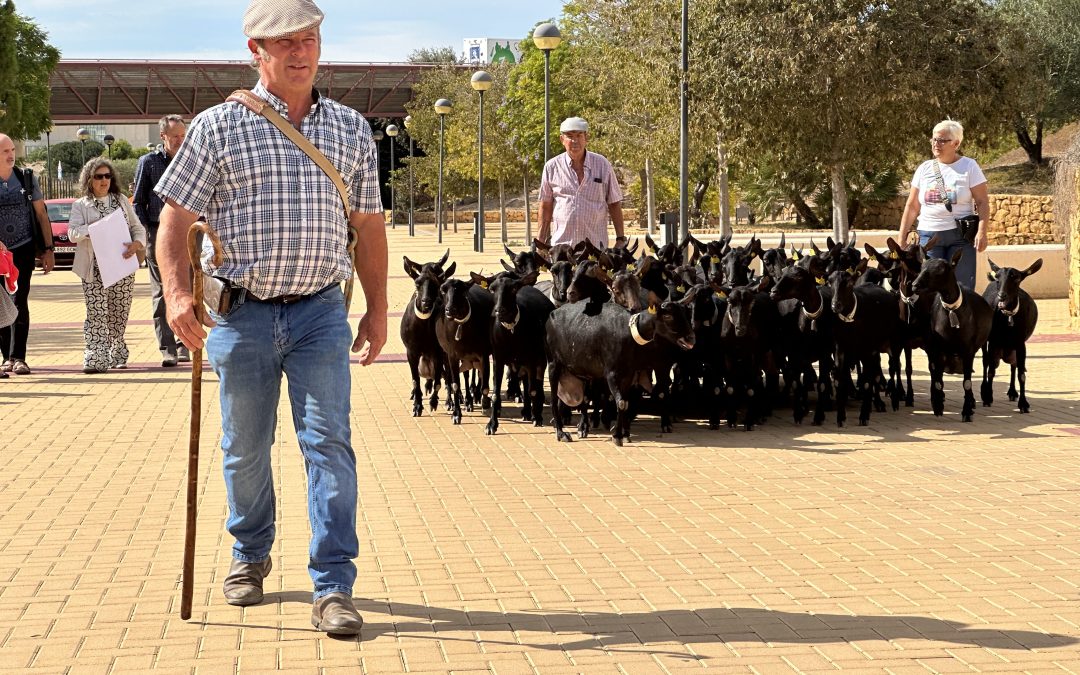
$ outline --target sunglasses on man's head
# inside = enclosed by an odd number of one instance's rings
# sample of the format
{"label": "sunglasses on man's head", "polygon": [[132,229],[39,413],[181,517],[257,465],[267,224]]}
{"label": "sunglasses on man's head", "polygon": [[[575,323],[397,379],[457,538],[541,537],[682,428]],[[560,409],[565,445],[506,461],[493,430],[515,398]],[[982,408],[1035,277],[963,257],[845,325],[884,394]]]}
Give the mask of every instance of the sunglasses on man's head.
{"label": "sunglasses on man's head", "polygon": [[93,177],[96,180],[108,180],[112,178],[112,173],[105,173],[103,174],[94,174]]}

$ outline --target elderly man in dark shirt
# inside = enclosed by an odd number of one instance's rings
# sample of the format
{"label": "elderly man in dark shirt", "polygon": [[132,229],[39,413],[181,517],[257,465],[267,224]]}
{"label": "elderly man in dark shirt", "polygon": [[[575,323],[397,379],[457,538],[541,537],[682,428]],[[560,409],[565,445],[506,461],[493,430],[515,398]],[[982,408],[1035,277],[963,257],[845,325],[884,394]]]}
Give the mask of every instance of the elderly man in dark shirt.
{"label": "elderly man in dark shirt", "polygon": [[164,202],[153,190],[183,142],[186,134],[186,125],[180,115],[165,115],[159,121],[159,133],[162,143],[160,148],[141,157],[136,172],[133,196],[133,204],[136,214],[147,229],[148,242],[146,260],[150,274],[154,328],[162,356],[162,367],[175,367],[178,361],[190,361],[189,351],[175,336],[166,319],[166,306],[163,295],[162,280],[157,260],[156,239],[160,215]]}

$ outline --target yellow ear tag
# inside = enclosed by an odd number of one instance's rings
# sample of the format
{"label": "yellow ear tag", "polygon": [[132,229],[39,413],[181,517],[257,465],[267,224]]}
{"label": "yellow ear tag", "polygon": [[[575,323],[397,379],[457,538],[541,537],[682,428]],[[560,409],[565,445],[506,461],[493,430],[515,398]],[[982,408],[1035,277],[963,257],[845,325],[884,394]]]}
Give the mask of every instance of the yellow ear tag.
{"label": "yellow ear tag", "polygon": [[627,270],[631,272],[636,272],[637,270],[636,264],[628,264],[627,266]]}
{"label": "yellow ear tag", "polygon": [[680,285],[676,287],[676,290],[681,293],[685,293],[686,289],[685,285]]}
{"label": "yellow ear tag", "polygon": [[665,272],[665,274],[662,274],[662,280],[667,281],[668,279],[668,277]]}
{"label": "yellow ear tag", "polygon": [[712,256],[711,257],[711,262],[715,264],[719,264],[720,260],[719,256],[714,255]]}
{"label": "yellow ear tag", "polygon": [[598,259],[593,255],[589,255],[587,259],[587,260],[595,262]]}
{"label": "yellow ear tag", "polygon": [[806,254],[808,257],[812,257],[816,255],[816,254],[812,249],[810,252]]}
{"label": "yellow ear tag", "polygon": [[796,251],[793,251],[793,259],[797,261],[801,259],[802,256],[803,255]]}
{"label": "yellow ear tag", "polygon": [[819,285],[825,285],[826,281],[825,278],[821,277],[816,277],[815,280],[818,286]]}
{"label": "yellow ear tag", "polygon": [[889,258],[895,260],[899,258],[898,254],[894,251],[890,251],[888,256]]}
{"label": "yellow ear tag", "polygon": [[480,283],[481,288],[486,289],[488,288],[488,284],[486,280],[481,280]]}
{"label": "yellow ear tag", "polygon": [[650,305],[648,309],[648,313],[654,315],[657,313],[657,309],[654,305]]}
{"label": "yellow ear tag", "polygon": [[854,275],[855,273],[855,269],[853,268],[848,268],[847,271],[849,274]]}
{"label": "yellow ear tag", "polygon": [[542,272],[547,272],[549,271],[548,267],[544,266],[542,266],[538,269]]}
{"label": "yellow ear tag", "polygon": [[720,299],[727,299],[727,297],[728,297],[726,293],[722,291],[718,291],[717,294]]}

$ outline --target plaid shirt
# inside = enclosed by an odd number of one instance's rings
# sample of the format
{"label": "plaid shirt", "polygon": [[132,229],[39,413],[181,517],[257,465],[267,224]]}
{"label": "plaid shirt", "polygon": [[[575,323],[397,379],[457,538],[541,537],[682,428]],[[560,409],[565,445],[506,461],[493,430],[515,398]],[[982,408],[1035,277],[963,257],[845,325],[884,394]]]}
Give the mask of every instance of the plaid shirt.
{"label": "plaid shirt", "polygon": [[[217,269],[210,264],[209,250],[204,248],[203,271],[228,279],[258,297],[266,298],[287,294],[309,294],[349,278],[353,267],[347,251],[348,225],[339,194],[330,178],[301,150],[267,120],[237,103],[226,102],[204,111],[193,120],[185,141],[154,190],[164,199],[171,199],[190,212],[205,214],[221,241],[225,262]],[[376,150],[367,121],[356,111],[313,91],[315,101],[299,129],[339,170],[351,193],[351,211],[379,214],[382,210],[378,183]],[[252,91],[287,118],[287,105],[259,83]]]}
{"label": "plaid shirt", "polygon": [[540,202],[554,202],[551,245],[563,243],[575,244],[588,238],[598,247],[606,247],[607,241],[608,205],[623,201],[623,196],[610,162],[603,156],[593,152],[586,151],[584,159],[584,179],[579,183],[568,153],[563,153],[549,160],[544,168],[540,190]]}
{"label": "plaid shirt", "polygon": [[153,192],[155,186],[162,176],[170,162],[169,158],[163,148],[147,154],[140,158],[137,167],[134,182],[133,206],[136,214],[144,225],[148,227],[155,226],[159,223],[160,214],[164,204],[161,198]]}

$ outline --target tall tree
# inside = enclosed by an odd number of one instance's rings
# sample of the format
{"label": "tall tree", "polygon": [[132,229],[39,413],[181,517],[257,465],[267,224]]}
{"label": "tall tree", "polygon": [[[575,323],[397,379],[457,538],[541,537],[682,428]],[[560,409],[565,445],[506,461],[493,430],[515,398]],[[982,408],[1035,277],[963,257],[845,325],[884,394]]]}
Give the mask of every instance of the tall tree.
{"label": "tall tree", "polygon": [[1012,123],[1018,141],[1027,153],[1030,164],[1043,164],[1043,134],[1080,117],[1080,0],[1000,0],[995,7],[1011,30],[1003,39],[1001,57],[1010,61],[1024,75],[1012,81],[1014,88],[1012,95],[1004,98],[1012,114]]}
{"label": "tall tree", "polygon": [[408,63],[427,64],[453,64],[460,63],[460,59],[457,52],[451,46],[443,46],[441,47],[424,47],[413,50],[407,57]]}
{"label": "tall tree", "polygon": [[697,85],[708,101],[722,109],[734,142],[741,147],[768,145],[784,166],[816,166],[830,178],[834,236],[846,242],[848,226],[845,174],[896,167],[916,148],[924,147],[932,124],[947,116],[963,119],[974,130],[984,133],[998,129],[1003,120],[995,100],[1001,89],[982,75],[997,59],[999,25],[984,0],[891,0],[887,2],[865,0],[712,0],[709,29],[701,35],[710,70]]}
{"label": "tall tree", "polygon": [[37,138],[52,125],[49,113],[50,94],[49,79],[60,58],[60,52],[48,43],[46,34],[32,22],[16,13],[14,3],[10,0],[0,7],[0,101],[6,112],[0,119],[0,131],[16,139]]}

